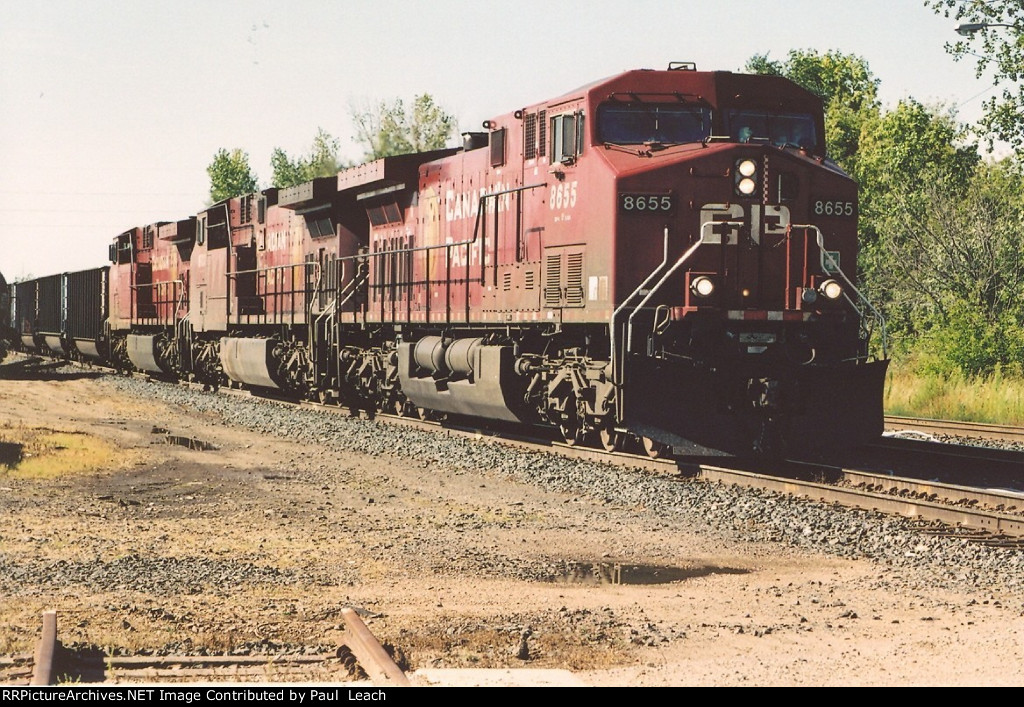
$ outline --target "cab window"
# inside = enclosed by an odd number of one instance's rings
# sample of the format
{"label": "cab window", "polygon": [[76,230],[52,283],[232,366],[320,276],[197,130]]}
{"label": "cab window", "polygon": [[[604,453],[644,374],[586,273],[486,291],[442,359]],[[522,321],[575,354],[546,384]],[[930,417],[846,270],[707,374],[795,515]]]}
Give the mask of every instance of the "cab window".
{"label": "cab window", "polygon": [[762,110],[730,110],[728,113],[729,133],[737,142],[766,142],[779,146],[792,146],[806,148],[815,148],[818,144],[814,118],[811,114],[778,112]]}
{"label": "cab window", "polygon": [[598,138],[601,143],[624,144],[676,144],[700,142],[710,135],[711,121],[711,111],[707,106],[681,103],[651,103],[639,102],[627,103],[609,102],[598,107]]}
{"label": "cab window", "polygon": [[584,116],[582,112],[553,116],[550,121],[550,131],[552,148],[551,153],[553,161],[563,163],[573,163],[583,151],[584,137]]}

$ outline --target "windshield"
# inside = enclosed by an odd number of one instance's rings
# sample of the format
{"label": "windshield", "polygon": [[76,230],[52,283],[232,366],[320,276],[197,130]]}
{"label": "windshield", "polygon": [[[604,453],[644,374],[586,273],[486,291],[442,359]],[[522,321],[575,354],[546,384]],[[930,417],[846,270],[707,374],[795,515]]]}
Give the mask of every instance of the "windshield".
{"label": "windshield", "polygon": [[667,143],[679,143],[702,142],[710,133],[710,110],[703,106],[678,103],[664,104],[638,103],[607,103],[598,107],[598,138],[600,142],[619,144]]}
{"label": "windshield", "polygon": [[730,110],[728,114],[729,126],[729,134],[739,142],[766,141],[778,146],[789,145],[813,149],[818,143],[814,119],[811,114],[797,113],[786,113],[757,110]]}

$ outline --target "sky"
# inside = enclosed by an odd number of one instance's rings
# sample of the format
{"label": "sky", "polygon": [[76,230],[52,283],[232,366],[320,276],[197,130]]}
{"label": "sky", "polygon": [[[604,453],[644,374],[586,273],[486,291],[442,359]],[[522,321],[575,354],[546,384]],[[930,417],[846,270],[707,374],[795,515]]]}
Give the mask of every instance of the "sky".
{"label": "sky", "polygon": [[271,181],[270,155],[277,146],[293,157],[307,153],[319,128],[342,140],[341,158],[356,161],[364,152],[353,140],[352,113],[376,103],[428,93],[459,121],[459,131],[478,130],[482,121],[627,69],[666,68],[670,61],[693,61],[700,70],[740,70],[754,53],[782,60],[792,49],[842,52],[863,57],[879,80],[883,107],[907,98],[955,106],[964,122],[978,119],[983,101],[996,93],[989,80],[976,78],[972,61],[955,62],[943,46],[956,38],[953,21],[936,14],[919,0],[615,0],[415,1],[409,0],[0,0],[0,270],[9,281],[105,265],[108,245],[117,234],[135,226],[185,218],[209,204],[208,166],[219,148],[244,150],[263,187]]}

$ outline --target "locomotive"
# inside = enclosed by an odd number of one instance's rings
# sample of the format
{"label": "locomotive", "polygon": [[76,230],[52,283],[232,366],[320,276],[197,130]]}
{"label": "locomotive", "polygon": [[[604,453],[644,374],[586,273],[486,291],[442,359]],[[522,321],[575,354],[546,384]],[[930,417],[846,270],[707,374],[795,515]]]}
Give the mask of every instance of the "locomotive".
{"label": "locomotive", "polygon": [[[668,453],[800,454],[859,443],[880,435],[886,366],[884,321],[856,288],[858,187],[825,153],[823,108],[819,98],[782,77],[699,71],[690,63],[672,63],[667,70],[632,70],[484,121],[482,131],[465,133],[462,147],[378,159],[298,186],[268,189],[219,202],[183,220],[132,228],[113,239],[109,267],[16,285],[14,314],[23,346],[108,361],[119,367],[217,386],[232,385],[373,411],[428,415],[448,414],[555,427],[570,445],[591,442],[612,450],[638,439],[652,457]],[[92,302],[89,313],[43,316],[44,305],[81,299]]]}

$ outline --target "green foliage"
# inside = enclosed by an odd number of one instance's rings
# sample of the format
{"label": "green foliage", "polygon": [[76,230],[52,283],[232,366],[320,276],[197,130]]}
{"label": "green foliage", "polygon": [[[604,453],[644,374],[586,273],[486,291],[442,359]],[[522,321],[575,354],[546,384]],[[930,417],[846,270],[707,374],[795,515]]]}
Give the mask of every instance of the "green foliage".
{"label": "green foliage", "polygon": [[980,159],[974,144],[965,144],[966,134],[951,111],[922,105],[912,98],[899,103],[894,109],[863,120],[857,141],[858,153],[852,163],[852,173],[861,185],[860,206],[862,236],[870,244],[878,240],[881,234],[892,228],[890,221],[895,209],[894,202],[916,198],[924,187],[940,181],[948,188],[964,187]]}
{"label": "green foliage", "polygon": [[954,18],[962,24],[981,23],[991,25],[957,41],[946,44],[946,50],[957,60],[970,56],[976,63],[976,74],[980,79],[991,70],[993,83],[1003,89],[1000,95],[985,102],[985,115],[979,122],[979,129],[988,136],[989,149],[993,147],[995,140],[1002,140],[1013,146],[1020,155],[1024,156],[1024,61],[1024,4],[1017,0],[990,0],[986,2],[965,2],[958,0],[927,0],[925,4],[944,16]]}
{"label": "green foliage", "polygon": [[257,179],[250,167],[248,154],[240,149],[236,148],[231,151],[221,148],[215,155],[207,170],[210,180],[210,198],[212,203],[216,203],[225,199],[257,191]]}
{"label": "green foliage", "polygon": [[791,50],[785,61],[772,61],[765,55],[753,55],[743,69],[750,73],[780,76],[788,78],[821,98],[826,112],[826,141],[829,153],[835,161],[849,171],[854,169],[863,125],[877,116],[879,108],[878,91],[880,80],[873,75],[866,61],[859,56],[832,51],[822,54],[812,50]]}
{"label": "green foliage", "polygon": [[407,110],[401,98],[390,102],[382,101],[375,106],[362,109],[351,108],[352,118],[356,128],[356,140],[366,147],[365,160],[370,161],[387,156],[440,149],[445,147],[455,127],[455,119],[436,104],[428,93],[414,97],[411,111]]}
{"label": "green foliage", "polygon": [[1010,370],[1019,376],[1024,358],[1024,329],[1021,325],[1019,317],[1005,311],[994,321],[985,316],[985,312],[962,301],[952,302],[945,321],[929,331],[919,347],[923,355],[921,369],[925,373],[942,375],[961,374],[969,376],[989,375]]}
{"label": "green foliage", "polygon": [[820,97],[827,109],[836,104],[846,106],[856,111],[865,107],[878,106],[877,94],[880,80],[872,75],[866,60],[855,55],[832,51],[822,54],[814,50],[791,50],[785,61],[772,61],[765,55],[755,55],[746,63],[745,70],[751,73],[784,76]]}
{"label": "green foliage", "polygon": [[916,189],[936,172],[944,178],[965,184],[980,158],[974,145],[964,143],[966,132],[957,124],[954,112],[925,106],[912,98],[898,102],[896,108],[878,116],[863,127],[863,135],[860,141],[861,154],[858,161],[858,178],[890,189],[897,183],[904,189]]}
{"label": "green foliage", "polygon": [[928,417],[938,419],[951,419],[1008,424],[1024,424],[1024,380],[1019,366],[1014,370],[999,367],[990,374],[970,376],[959,373],[937,373],[912,361],[890,367],[884,404],[887,414]]}
{"label": "green foliage", "polygon": [[274,148],[271,157],[271,164],[273,171],[273,186],[282,188],[304,183],[318,177],[331,176],[337,173],[342,166],[337,155],[340,145],[339,141],[320,127],[308,154],[291,160],[282,148]]}
{"label": "green foliage", "polygon": [[877,216],[878,237],[865,259],[871,292],[884,304],[894,334],[908,342],[907,348],[926,355],[930,372],[984,374],[1024,362],[1024,176],[1016,160],[978,163],[964,184],[955,173],[944,177],[934,169],[924,172],[932,177],[891,193],[885,198],[886,210]]}

